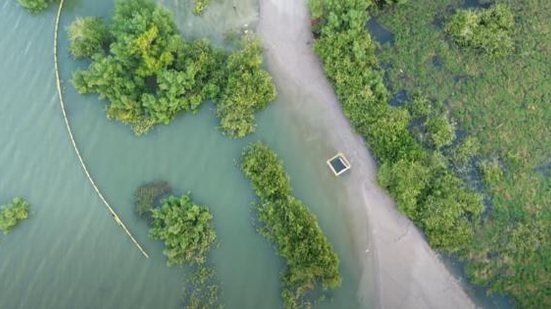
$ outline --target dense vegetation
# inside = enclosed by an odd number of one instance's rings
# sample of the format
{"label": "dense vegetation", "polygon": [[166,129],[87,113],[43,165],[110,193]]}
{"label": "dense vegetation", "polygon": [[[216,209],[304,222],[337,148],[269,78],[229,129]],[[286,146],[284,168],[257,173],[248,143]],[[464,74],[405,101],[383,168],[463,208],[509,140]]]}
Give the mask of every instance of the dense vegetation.
{"label": "dense vegetation", "polygon": [[48,6],[54,1],[52,0],[17,0],[18,2],[21,6],[29,11],[34,14],[37,14],[48,8]]}
{"label": "dense vegetation", "polygon": [[[510,39],[513,43],[513,52],[496,57],[481,57],[481,48],[465,48],[450,40],[446,25],[464,8],[464,1],[458,0],[436,1],[420,0],[410,2],[403,6],[381,10],[375,13],[380,22],[395,34],[394,44],[383,45],[379,58],[386,69],[388,85],[393,94],[405,90],[413,97],[407,105],[411,111],[414,105],[420,106],[419,113],[430,113],[435,103],[442,104],[449,117],[454,119],[459,137],[450,145],[442,148],[440,158],[448,162],[454,172],[483,193],[487,208],[479,225],[474,231],[474,237],[459,257],[465,259],[467,273],[474,283],[490,287],[490,291],[511,294],[520,307],[538,308],[551,306],[551,268],[551,206],[551,130],[551,109],[549,104],[551,89],[551,66],[547,65],[551,48],[551,2],[535,0],[521,1],[497,1],[507,5],[515,17],[514,31],[510,32]],[[412,95],[420,91],[431,98],[430,108]]]}
{"label": "dense vegetation", "polygon": [[399,209],[407,215],[423,228],[431,245],[448,253],[460,252],[466,249],[473,239],[474,229],[483,208],[481,197],[476,193],[468,189],[464,182],[449,169],[447,161],[440,151],[442,147],[451,144],[456,137],[454,127],[444,112],[433,106],[426,98],[420,97],[411,103],[412,107],[393,107],[389,105],[389,94],[383,82],[383,73],[378,67],[375,52],[377,46],[364,26],[368,17],[366,12],[372,3],[372,0],[353,1],[311,0],[310,4],[313,17],[319,20],[316,36],[315,50],[323,60],[325,71],[334,85],[343,107],[344,112],[360,135],[365,137],[371,150],[380,162],[379,179],[382,186],[388,189],[397,202]]}
{"label": "dense vegetation", "polygon": [[[372,11],[394,34],[394,45],[384,45],[377,57],[386,69],[386,84],[394,94],[407,90],[409,98],[407,103],[399,107],[389,106],[389,94],[375,56],[377,47],[364,27],[371,0],[310,0],[312,17],[316,19],[315,33],[318,38],[315,47],[336,90],[346,115],[359,133],[365,137],[368,145],[380,162],[379,181],[397,201],[398,207],[424,230],[431,245],[447,252],[456,252],[458,257],[465,260],[467,273],[473,282],[490,287],[491,291],[508,293],[523,307],[549,307],[551,303],[551,268],[551,165],[549,159],[551,147],[549,95],[551,91],[551,67],[547,65],[551,48],[551,2],[535,0],[518,2],[504,1],[515,15],[515,31],[510,33],[514,46],[513,53],[499,57],[480,57],[480,48],[462,48],[450,40],[445,26],[465,2],[460,0],[434,1],[429,0],[409,1],[406,5]],[[483,214],[481,197],[488,206]],[[478,194],[467,188],[475,188]]]}
{"label": "dense vegetation", "polygon": [[217,107],[217,113],[221,120],[221,128],[231,136],[236,137],[243,137],[254,132],[256,124],[255,119],[255,112],[264,108],[272,101],[276,99],[276,91],[270,75],[265,71],[261,69],[262,60],[260,43],[252,38],[246,38],[241,50],[230,55],[227,61],[227,67],[228,77],[226,87],[223,92],[221,100]]}
{"label": "dense vegetation", "polygon": [[208,209],[194,203],[188,194],[179,198],[171,196],[166,199],[159,208],[153,208],[151,211],[152,221],[150,235],[153,239],[162,240],[165,244],[165,248],[164,253],[168,260],[168,265],[197,264],[201,264],[205,262],[208,251],[216,238],[216,234],[212,222],[212,215]]}
{"label": "dense vegetation", "polygon": [[207,100],[220,101],[221,127],[231,136],[241,137],[254,131],[254,112],[268,104],[276,95],[271,79],[261,67],[261,51],[256,40],[247,37],[243,41],[243,50],[229,56],[223,51],[215,48],[205,40],[187,41],[182,38],[169,11],[149,0],[118,0],[111,24],[105,26],[99,18],[77,19],[69,28],[71,43],[70,52],[77,58],[85,58],[92,61],[88,69],[76,72],[73,77],[73,83],[80,94],[95,93],[108,101],[107,116],[132,126],[137,135],[144,134],[156,124],[168,124],[181,112],[194,112]]}
{"label": "dense vegetation", "polygon": [[493,7],[487,9],[477,10],[460,10],[452,17],[447,26],[446,30],[454,39],[459,45],[479,49],[493,56],[502,56],[510,53],[513,49],[513,42],[511,36],[514,30],[514,15],[506,4],[498,4]]}
{"label": "dense vegetation", "polygon": [[207,309],[221,307],[219,300],[220,291],[219,284],[216,280],[214,269],[207,261],[208,253],[216,238],[216,234],[212,222],[212,215],[208,208],[199,205],[193,202],[189,194],[178,197],[171,195],[163,200],[159,200],[171,192],[170,185],[166,182],[160,181],[143,185],[138,188],[134,195],[135,206],[138,214],[148,220],[150,224],[150,236],[154,239],[162,240],[165,245],[164,253],[167,258],[168,265],[186,266],[191,272],[187,275],[184,291],[184,309]]}
{"label": "dense vegetation", "polygon": [[312,298],[307,295],[321,285],[325,289],[337,288],[341,282],[339,271],[339,260],[326,237],[319,226],[315,217],[302,202],[293,196],[288,176],[285,171],[282,162],[277,158],[276,154],[265,145],[260,143],[254,143],[244,150],[242,161],[242,169],[244,173],[251,181],[259,200],[258,211],[259,220],[262,224],[259,230],[262,235],[275,243],[279,254],[287,261],[287,268],[283,275],[283,290],[282,295],[286,308],[297,308],[310,307]]}
{"label": "dense vegetation", "polygon": [[8,234],[19,222],[28,218],[29,214],[29,209],[30,205],[27,201],[21,198],[14,198],[11,202],[4,205],[0,206],[0,230],[2,230],[4,234]]}

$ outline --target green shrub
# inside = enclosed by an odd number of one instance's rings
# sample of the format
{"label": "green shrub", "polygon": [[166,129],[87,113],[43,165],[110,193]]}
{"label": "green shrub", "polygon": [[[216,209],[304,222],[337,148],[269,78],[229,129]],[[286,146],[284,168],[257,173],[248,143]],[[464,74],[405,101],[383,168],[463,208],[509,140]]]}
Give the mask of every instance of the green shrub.
{"label": "green shrub", "polygon": [[10,203],[0,206],[0,230],[2,230],[4,234],[8,234],[19,222],[28,218],[29,214],[29,210],[30,204],[25,200],[21,198],[14,198]]}
{"label": "green shrub", "polygon": [[155,208],[151,210],[153,220],[151,224],[150,234],[151,238],[164,241],[165,245],[164,253],[168,261],[168,265],[197,264],[201,264],[205,263],[208,251],[216,238],[216,234],[212,222],[213,217],[208,208],[195,204],[189,195],[184,195],[179,198],[172,196],[168,197],[159,208]]}
{"label": "green shrub", "polygon": [[230,55],[227,61],[228,80],[221,99],[217,106],[217,114],[220,118],[220,126],[227,134],[233,137],[243,137],[254,132],[256,126],[254,114],[265,107],[276,98],[276,90],[269,73],[262,69],[262,52],[260,44],[256,39],[247,37],[243,41],[241,50]]}
{"label": "green shrub", "polygon": [[489,186],[495,185],[501,183],[504,177],[504,173],[502,168],[497,160],[492,160],[490,161],[485,161],[480,164],[480,169],[482,173],[484,183]]}
{"label": "green shrub", "polygon": [[445,115],[435,117],[431,117],[426,121],[425,125],[427,132],[428,136],[428,140],[431,145],[437,149],[439,149],[443,147],[451,144],[455,138],[455,129],[452,123],[448,119]]}
{"label": "green shrub", "polygon": [[301,201],[292,196],[289,178],[285,172],[282,162],[277,158],[276,154],[265,145],[260,143],[255,143],[245,149],[242,159],[242,169],[244,173],[250,180],[260,201],[258,208],[259,221],[263,224],[259,230],[262,235],[276,244],[278,254],[286,260],[287,268],[283,275],[283,297],[285,308],[302,308],[311,306],[311,297],[308,297],[308,293],[316,289],[320,284],[325,289],[330,289],[338,287],[342,281],[339,272],[339,260],[331,245],[321,229],[316,218]]}
{"label": "green shrub", "polygon": [[195,5],[193,11],[194,14],[197,15],[201,15],[207,8],[210,2],[210,0],[195,0]]}
{"label": "green shrub", "polygon": [[466,162],[473,158],[478,152],[480,147],[478,140],[474,137],[469,136],[464,139],[454,150],[452,155],[455,162],[461,164]]}
{"label": "green shrub", "polygon": [[415,95],[413,99],[408,103],[407,108],[412,117],[418,119],[428,117],[432,112],[432,104],[428,98],[422,95]]}
{"label": "green shrub", "polygon": [[29,11],[33,14],[37,14],[48,8],[48,6],[54,1],[52,0],[18,0],[18,2],[21,6]]}
{"label": "green shrub", "polygon": [[101,18],[97,17],[88,17],[84,18],[78,18],[69,26],[68,31],[70,42],[70,53],[76,58],[91,58],[98,53],[103,55],[105,47],[106,49],[110,42],[109,31]]}
{"label": "green shrub", "polygon": [[494,7],[478,11],[466,10],[460,10],[455,14],[447,25],[446,30],[459,45],[478,49],[493,56],[501,56],[509,54],[513,49],[512,33],[514,29],[514,17],[508,6],[504,4],[497,4]]}

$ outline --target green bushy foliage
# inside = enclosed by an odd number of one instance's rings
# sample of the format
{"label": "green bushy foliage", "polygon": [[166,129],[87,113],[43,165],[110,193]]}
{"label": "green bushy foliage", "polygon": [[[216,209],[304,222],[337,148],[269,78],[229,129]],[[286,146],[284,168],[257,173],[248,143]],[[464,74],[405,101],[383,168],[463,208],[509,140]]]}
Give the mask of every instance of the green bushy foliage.
{"label": "green bushy foliage", "polygon": [[212,222],[213,216],[207,208],[194,203],[189,195],[184,195],[180,198],[173,196],[168,197],[159,208],[152,209],[152,219],[150,233],[151,238],[161,240],[165,243],[165,248],[164,253],[167,258],[169,265],[196,264],[201,264],[205,263],[208,251],[216,238],[216,234]]}
{"label": "green bushy foliage", "polygon": [[25,200],[21,198],[14,198],[11,202],[4,205],[0,206],[0,230],[2,230],[4,234],[8,234],[19,222],[28,218],[29,214],[29,210],[30,204]]}
{"label": "green bushy foliage", "polygon": [[428,134],[428,139],[431,145],[437,149],[439,149],[443,147],[451,144],[455,138],[455,129],[453,125],[445,115],[434,117],[429,118],[425,124],[426,129]]}
{"label": "green bushy foliage", "polygon": [[[207,100],[220,101],[218,114],[221,118],[221,126],[230,136],[241,137],[254,131],[254,112],[264,107],[275,98],[275,89],[267,72],[261,69],[261,49],[254,40],[247,40],[241,51],[237,51],[228,58],[224,51],[215,48],[205,40],[185,41],[180,34],[169,11],[149,0],[118,0],[111,24],[105,28],[96,18],[78,19],[70,26],[71,50],[75,57],[91,57],[92,62],[87,69],[74,73],[72,82],[80,94],[95,93],[108,101],[107,116],[132,126],[137,135],[144,134],[157,124],[168,124],[181,112],[195,112]],[[105,52],[97,52],[108,46]]]}
{"label": "green bushy foliage", "polygon": [[103,54],[105,48],[107,48],[110,42],[110,35],[108,29],[101,18],[97,17],[88,17],[84,18],[78,18],[69,26],[68,31],[70,42],[70,53],[76,58],[87,58],[91,59],[95,54]]}
{"label": "green bushy foliage", "polygon": [[262,235],[276,244],[278,252],[287,262],[287,268],[283,275],[283,289],[282,296],[286,308],[302,308],[311,306],[311,301],[306,294],[321,285],[325,289],[330,289],[338,287],[342,281],[339,272],[339,260],[331,245],[321,229],[316,218],[301,201],[295,198],[292,194],[288,176],[285,172],[282,162],[278,159],[276,154],[265,145],[260,143],[254,143],[244,150],[242,161],[242,169],[244,173],[250,180],[260,201],[258,208],[259,221],[264,225],[259,229]]}
{"label": "green bushy foliage", "polygon": [[514,30],[514,18],[513,14],[508,6],[504,4],[498,4],[493,7],[486,9],[476,11],[470,10],[461,10],[456,13],[447,25],[446,30],[454,39],[459,45],[479,49],[493,56],[501,56],[509,54],[513,49],[513,42],[511,37]]}
{"label": "green bushy foliage", "polygon": [[243,137],[254,132],[256,124],[254,114],[265,107],[276,98],[276,90],[269,73],[262,69],[262,52],[260,44],[256,39],[247,37],[243,41],[241,50],[230,55],[227,61],[228,80],[220,102],[217,107],[217,113],[221,120],[220,125],[223,130],[232,137]]}
{"label": "green bushy foliage", "polygon": [[54,1],[52,0],[18,0],[18,2],[21,6],[29,11],[33,14],[37,14],[48,8],[48,6]]}
{"label": "green bushy foliage", "polygon": [[193,11],[194,14],[197,15],[201,15],[207,8],[210,2],[210,0],[195,0],[195,5]]}

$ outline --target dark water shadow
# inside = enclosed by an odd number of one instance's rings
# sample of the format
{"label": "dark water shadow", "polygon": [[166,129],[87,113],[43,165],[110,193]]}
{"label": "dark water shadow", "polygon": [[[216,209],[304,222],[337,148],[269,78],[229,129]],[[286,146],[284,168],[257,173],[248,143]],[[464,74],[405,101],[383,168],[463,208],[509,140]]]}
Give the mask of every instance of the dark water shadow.
{"label": "dark water shadow", "polygon": [[377,18],[372,16],[366,24],[366,26],[372,36],[378,43],[382,45],[388,43],[392,45],[393,43],[394,45],[394,34],[390,31],[381,25]]}
{"label": "dark water shadow", "polygon": [[458,259],[457,257],[453,256],[442,255],[441,259],[449,270],[456,278],[460,278],[460,284],[475,303],[476,308],[495,309],[507,309],[514,308],[514,302],[508,297],[501,294],[492,294],[488,295],[488,287],[482,286],[476,286],[470,283],[467,279],[468,277],[464,269],[466,264]]}
{"label": "dark water shadow", "polygon": [[390,105],[394,107],[399,107],[404,105],[409,99],[409,95],[407,91],[403,89],[395,93],[391,99],[390,100]]}

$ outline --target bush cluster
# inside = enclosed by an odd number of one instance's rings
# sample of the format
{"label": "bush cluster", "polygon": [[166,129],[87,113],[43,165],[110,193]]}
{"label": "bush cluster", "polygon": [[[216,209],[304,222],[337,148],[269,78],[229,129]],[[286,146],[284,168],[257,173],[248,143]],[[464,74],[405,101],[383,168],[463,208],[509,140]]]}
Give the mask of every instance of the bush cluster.
{"label": "bush cluster", "polygon": [[498,4],[490,8],[476,11],[472,10],[459,10],[452,18],[447,25],[446,30],[459,45],[478,49],[493,56],[501,56],[509,54],[513,49],[512,33],[514,30],[514,15],[506,4]]}
{"label": "bush cluster", "polygon": [[292,194],[289,178],[285,171],[282,163],[277,157],[275,153],[262,143],[254,143],[244,150],[242,161],[242,169],[244,173],[250,180],[256,193],[260,200],[258,211],[259,221],[264,225],[259,229],[262,235],[275,243],[279,254],[287,261],[287,268],[282,277],[283,285],[282,297],[286,308],[301,308],[310,306],[312,301],[306,294],[321,286],[325,289],[337,288],[341,282],[339,270],[339,260],[331,245],[321,229],[316,218],[301,201],[295,198]]}
{"label": "bush cluster", "polygon": [[14,198],[11,202],[4,205],[0,206],[0,230],[2,230],[4,234],[8,234],[19,222],[28,218],[29,214],[29,210],[30,204],[25,200],[21,198]]}
{"label": "bush cluster", "polygon": [[179,198],[174,196],[170,196],[164,201],[160,207],[151,209],[151,215],[152,219],[150,233],[152,239],[162,240],[165,244],[165,248],[164,253],[168,260],[168,265],[201,264],[205,263],[209,249],[216,239],[216,235],[212,221],[213,217],[209,209],[194,203],[189,195],[184,195]]}
{"label": "bush cluster", "polygon": [[48,8],[48,6],[54,1],[52,0],[18,0],[18,2],[21,6],[29,11],[33,14],[37,14]]}
{"label": "bush cluster", "polygon": [[207,8],[210,2],[210,0],[195,0],[195,5],[193,11],[194,14],[197,15],[201,15]]}
{"label": "bush cluster", "polygon": [[72,82],[80,94],[95,93],[108,101],[107,116],[132,126],[137,135],[143,134],[158,124],[168,124],[181,112],[196,112],[203,102],[210,100],[220,102],[219,114],[222,118],[221,126],[230,136],[241,137],[254,131],[254,112],[265,106],[275,98],[275,88],[268,73],[261,68],[261,50],[257,41],[250,38],[244,39],[242,49],[229,56],[222,50],[215,48],[205,40],[187,41],[182,38],[169,11],[149,0],[121,0],[116,2],[115,12],[110,25],[106,25],[98,18],[77,19],[69,28],[70,46],[71,53],[77,58],[85,58],[91,61],[88,69],[75,72]]}
{"label": "bush cluster", "polygon": [[[313,18],[319,21],[316,36],[315,50],[322,60],[326,74],[333,84],[339,97],[344,112],[358,133],[365,137],[370,149],[381,164],[378,175],[380,184],[387,189],[396,201],[399,209],[425,230],[429,242],[433,247],[451,253],[463,250],[471,243],[475,226],[483,209],[481,196],[467,189],[463,181],[453,174],[448,167],[448,163],[438,150],[442,147],[450,144],[455,137],[453,126],[446,117],[434,112],[427,98],[416,97],[411,105],[405,108],[397,108],[389,105],[389,94],[383,82],[383,73],[379,70],[375,54],[376,44],[364,26],[368,18],[367,9],[373,4],[372,0],[339,1],[335,0],[311,0],[310,5]],[[413,121],[423,121],[427,144],[423,143],[411,133],[410,128]]]}

